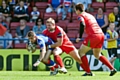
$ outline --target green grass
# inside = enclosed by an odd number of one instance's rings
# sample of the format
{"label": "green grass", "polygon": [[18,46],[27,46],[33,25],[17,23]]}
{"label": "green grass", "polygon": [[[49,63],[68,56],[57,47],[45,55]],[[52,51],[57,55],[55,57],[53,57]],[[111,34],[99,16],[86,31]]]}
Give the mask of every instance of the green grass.
{"label": "green grass", "polygon": [[93,77],[89,76],[85,77],[86,76],[80,76],[85,72],[80,71],[82,72],[74,71],[70,71],[66,74],[59,74],[59,73],[55,76],[49,76],[49,71],[0,71],[0,80],[120,80],[120,75],[119,77],[120,73],[119,71],[116,75],[112,76],[108,76],[109,74],[109,72],[98,72],[100,71],[96,72],[92,72],[96,75],[95,76],[91,76]]}

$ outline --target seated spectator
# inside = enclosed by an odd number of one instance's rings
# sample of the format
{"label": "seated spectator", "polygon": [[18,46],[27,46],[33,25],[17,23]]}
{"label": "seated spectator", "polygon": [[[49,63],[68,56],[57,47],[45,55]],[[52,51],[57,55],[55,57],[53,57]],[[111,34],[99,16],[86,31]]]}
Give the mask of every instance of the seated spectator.
{"label": "seated spectator", "polygon": [[66,18],[67,14],[67,13],[71,13],[73,11],[72,4],[73,3],[72,0],[63,0],[63,8],[61,12],[62,12],[62,20],[64,20]]}
{"label": "seated spectator", "polygon": [[117,26],[115,28],[118,33],[119,33],[120,27],[120,16],[119,12],[118,7],[114,7],[113,12],[110,13],[108,17],[110,23],[111,22],[115,22],[115,26]]}
{"label": "seated spectator", "polygon": [[37,21],[35,20],[40,16],[40,12],[37,10],[37,7],[33,7],[33,11],[31,13],[31,18],[32,16],[31,21],[33,22]]}
{"label": "seated spectator", "polygon": [[85,8],[84,6],[84,10],[85,10],[89,9],[92,2],[92,0],[73,0],[73,4],[74,8],[75,11],[75,5],[78,3],[80,3],[84,4]]}
{"label": "seated spectator", "polygon": [[57,14],[60,14],[61,12],[62,0],[48,0],[48,4],[49,2],[48,7],[46,10],[46,13],[57,12]]}
{"label": "seated spectator", "polygon": [[120,0],[116,0],[116,3],[118,3],[118,8],[120,13]]}
{"label": "seated spectator", "polygon": [[10,23],[11,19],[10,7],[7,5],[5,1],[2,1],[2,6],[0,8],[0,12],[3,16],[6,22]]}
{"label": "seated spectator", "polygon": [[103,9],[102,8],[98,8],[98,12],[95,16],[96,20],[98,24],[101,28],[104,34],[106,34],[106,32],[108,24],[108,17],[103,13]]}
{"label": "seated spectator", "polygon": [[10,6],[10,10],[13,11],[14,11],[15,6],[18,4],[19,0],[8,0],[8,5]]}
{"label": "seated spectator", "polygon": [[24,43],[28,42],[26,41],[28,40],[21,40],[22,39],[27,39],[27,35],[26,37],[28,31],[30,31],[30,27],[25,24],[27,23],[26,20],[22,19],[20,21],[20,27],[19,25],[16,29],[15,39],[21,39],[19,40],[16,40],[15,43],[25,42]]}
{"label": "seated spectator", "polygon": [[20,6],[16,6],[15,9],[14,13],[14,17],[13,21],[15,22],[19,22],[19,20],[24,19],[27,21],[29,21],[28,8],[29,7],[24,5],[24,1],[20,1]]}
{"label": "seated spectator", "polygon": [[[6,48],[9,49],[7,48],[12,48],[12,42],[14,41],[10,40],[0,40],[0,49]],[[3,34],[5,35],[0,36],[0,39],[12,39],[12,35],[8,32],[10,31],[8,30]],[[4,43],[4,41],[5,41],[5,42]]]}
{"label": "seated spectator", "polygon": [[3,17],[4,16],[0,15],[0,24],[1,24],[7,28],[8,29],[9,29],[8,25],[3,21]]}
{"label": "seated spectator", "polygon": [[36,25],[33,27],[33,31],[37,34],[43,33],[41,32],[47,28],[45,27],[47,26],[43,25],[43,20],[40,18],[39,17],[36,21]]}

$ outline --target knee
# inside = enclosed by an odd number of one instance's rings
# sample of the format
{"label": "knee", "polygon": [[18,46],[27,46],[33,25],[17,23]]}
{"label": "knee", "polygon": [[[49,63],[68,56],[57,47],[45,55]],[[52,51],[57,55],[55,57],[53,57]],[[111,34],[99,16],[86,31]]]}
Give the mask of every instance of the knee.
{"label": "knee", "polygon": [[80,56],[81,57],[85,55],[85,53],[84,53],[80,50],[78,50],[78,52]]}
{"label": "knee", "polygon": [[47,59],[43,59],[42,62],[47,64],[48,62],[48,60]]}
{"label": "knee", "polygon": [[95,58],[99,59],[100,56],[95,54],[94,53]]}

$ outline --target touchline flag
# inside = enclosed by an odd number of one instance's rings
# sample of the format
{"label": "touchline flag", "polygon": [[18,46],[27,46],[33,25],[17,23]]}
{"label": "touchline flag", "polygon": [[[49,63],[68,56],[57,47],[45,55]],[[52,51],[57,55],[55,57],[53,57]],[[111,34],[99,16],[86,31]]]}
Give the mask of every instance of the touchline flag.
{"label": "touchline flag", "polygon": [[7,29],[8,28],[4,27],[1,23],[0,25],[0,36],[3,36],[5,33]]}

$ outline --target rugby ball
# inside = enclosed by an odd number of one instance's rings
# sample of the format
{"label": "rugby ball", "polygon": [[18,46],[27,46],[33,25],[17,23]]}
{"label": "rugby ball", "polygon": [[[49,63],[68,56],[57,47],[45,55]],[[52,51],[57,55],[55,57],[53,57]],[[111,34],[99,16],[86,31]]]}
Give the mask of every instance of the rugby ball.
{"label": "rugby ball", "polygon": [[28,47],[28,51],[32,53],[36,48],[36,45],[34,44],[29,44]]}
{"label": "rugby ball", "polygon": [[113,31],[112,36],[112,38],[118,37],[118,33],[115,31]]}

